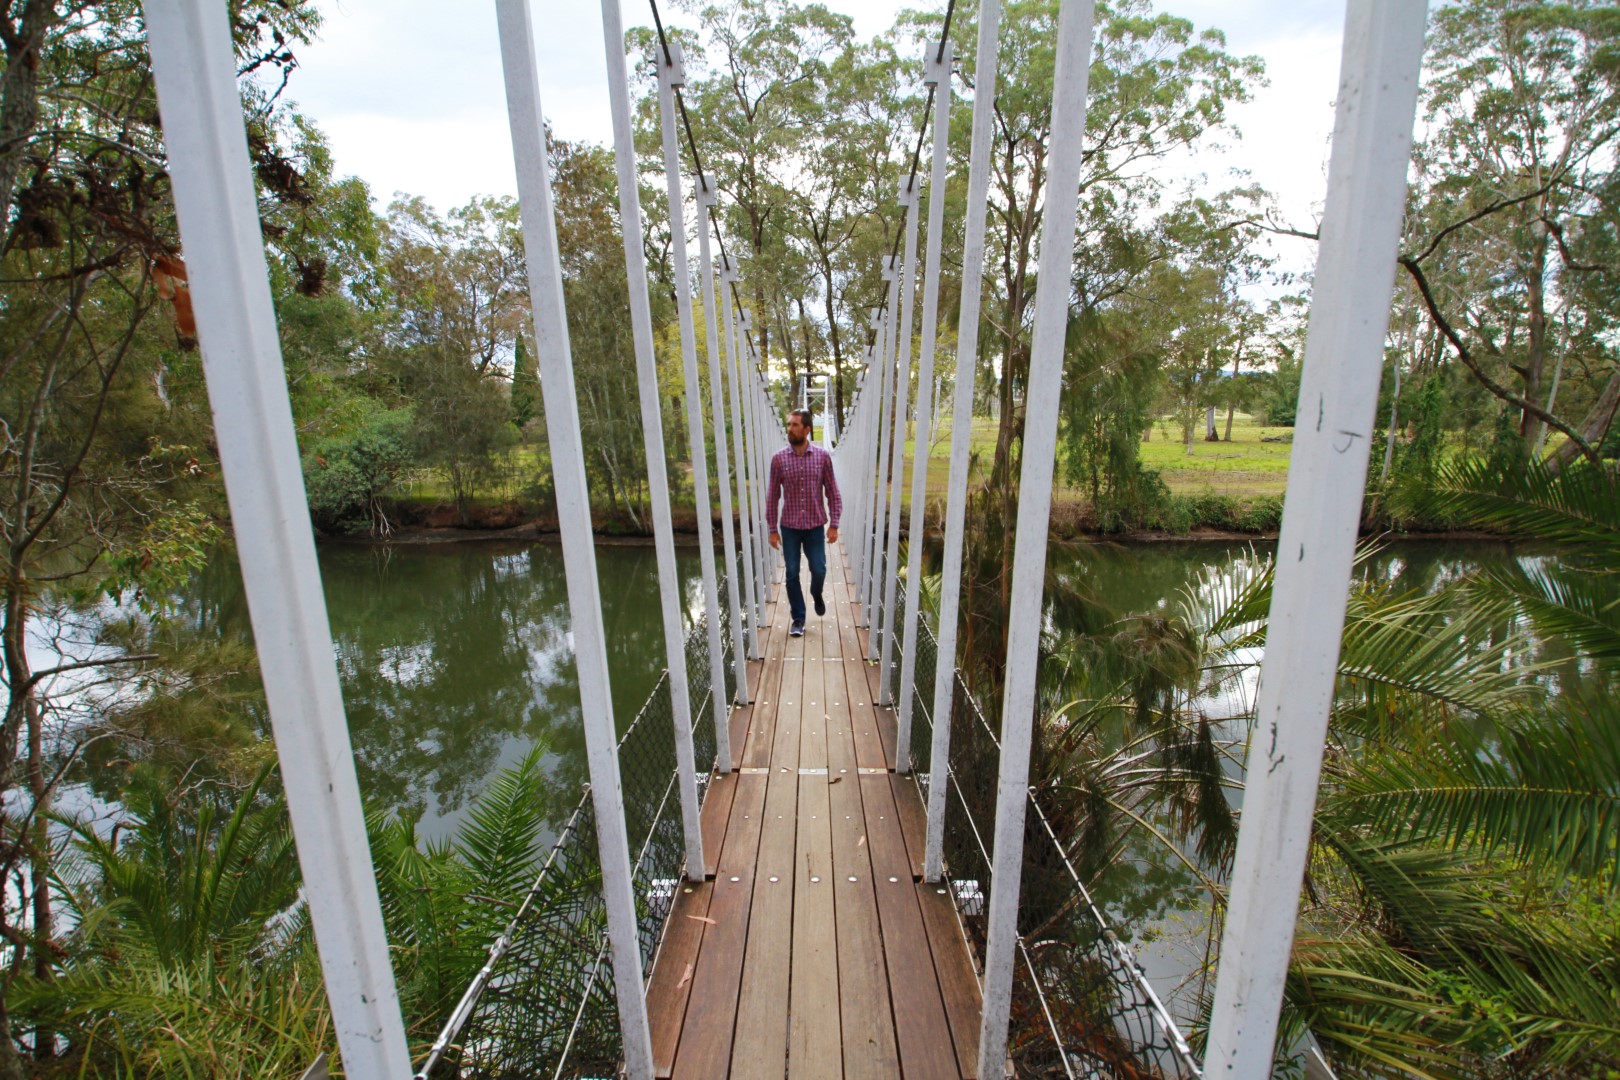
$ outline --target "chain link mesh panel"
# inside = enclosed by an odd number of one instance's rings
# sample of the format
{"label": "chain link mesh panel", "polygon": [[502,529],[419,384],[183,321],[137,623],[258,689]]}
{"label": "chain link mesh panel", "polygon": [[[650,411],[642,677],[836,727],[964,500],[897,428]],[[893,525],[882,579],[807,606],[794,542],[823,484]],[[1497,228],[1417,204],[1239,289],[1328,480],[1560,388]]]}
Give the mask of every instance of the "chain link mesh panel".
{"label": "chain link mesh panel", "polygon": [[[555,842],[551,856],[514,921],[493,947],[480,992],[450,1021],[419,1076],[473,1080],[579,1079],[617,1076],[622,1049],[592,802],[588,789]],[[683,874],[685,846],[678,791],[671,686],[666,669],[619,743],[619,761],[637,910],[638,938],[644,970],[649,970]],[[715,757],[716,709],[710,686],[707,627],[701,620],[687,633],[684,644],[692,700],[693,738],[701,796],[706,793]],[[735,696],[734,655],[728,620],[721,621],[727,702]],[[722,598],[734,579],[721,578]]]}
{"label": "chain link mesh panel", "polygon": [[[1026,825],[1019,908],[1019,957],[1015,973],[1008,1051],[1020,1077],[1191,1077],[1200,1075],[1198,1064],[1174,1021],[1153,992],[1128,946],[1115,934],[1085,888],[1038,802],[1031,796]],[[981,974],[986,942],[1000,748],[998,739],[960,673],[955,672],[944,840],[946,880]],[[941,780],[930,766],[932,691],[938,644],[925,619],[919,625],[911,742],[915,770],[931,783]],[[888,673],[898,703],[900,662]]]}

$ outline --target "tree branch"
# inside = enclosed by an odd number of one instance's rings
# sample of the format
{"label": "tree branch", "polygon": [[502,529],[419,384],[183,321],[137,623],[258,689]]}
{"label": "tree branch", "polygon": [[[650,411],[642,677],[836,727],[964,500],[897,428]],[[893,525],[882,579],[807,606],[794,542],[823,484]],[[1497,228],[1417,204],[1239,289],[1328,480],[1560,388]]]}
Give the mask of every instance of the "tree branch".
{"label": "tree branch", "polygon": [[1498,384],[1481,368],[1460,336],[1440,311],[1426,276],[1415,258],[1410,256],[1401,256],[1398,261],[1406,268],[1420,291],[1431,319],[1451,344],[1458,357],[1488,391],[1501,400],[1535,417],[1566,436],[1591,463],[1599,465],[1600,461],[1595,451],[1579,433],[1549,412]]}
{"label": "tree branch", "polygon": [[23,694],[29,693],[41,682],[48,678],[71,671],[122,664],[139,663],[160,659],[160,655],[156,653],[144,653],[82,661],[56,666],[33,673],[20,689]]}

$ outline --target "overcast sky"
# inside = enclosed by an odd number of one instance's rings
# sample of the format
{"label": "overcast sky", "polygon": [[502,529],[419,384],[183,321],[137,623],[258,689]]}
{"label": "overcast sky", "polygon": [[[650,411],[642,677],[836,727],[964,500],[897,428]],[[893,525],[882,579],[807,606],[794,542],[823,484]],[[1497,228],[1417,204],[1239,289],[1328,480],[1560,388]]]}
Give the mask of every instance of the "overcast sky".
{"label": "overcast sky", "polygon": [[[364,178],[382,207],[396,191],[420,195],[441,209],[463,204],[474,194],[515,194],[493,3],[432,0],[329,0],[321,41],[303,49],[288,94],[330,138],[339,172]],[[1206,174],[1223,187],[1229,170],[1242,169],[1277,195],[1290,220],[1308,222],[1325,194],[1325,165],[1342,36],[1344,0],[1158,0],[1161,8],[1226,33],[1230,51],[1263,57],[1270,84],[1232,114],[1243,138],[1169,167],[1172,175]],[[556,133],[564,139],[606,142],[611,138],[599,6],[586,0],[532,0],[543,105]],[[887,0],[824,0],[828,7],[851,14],[858,34],[869,39],[890,27],[899,8],[928,6]],[[639,0],[623,4],[626,26],[650,24],[649,8]],[[1295,265],[1314,255],[1295,240],[1282,254]],[[667,13],[666,20],[692,26],[692,17]]]}

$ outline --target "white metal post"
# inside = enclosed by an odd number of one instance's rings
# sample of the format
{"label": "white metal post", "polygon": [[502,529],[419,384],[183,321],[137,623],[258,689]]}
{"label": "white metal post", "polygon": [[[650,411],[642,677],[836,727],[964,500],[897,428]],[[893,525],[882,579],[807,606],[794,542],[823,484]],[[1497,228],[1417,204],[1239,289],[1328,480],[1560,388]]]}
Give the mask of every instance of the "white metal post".
{"label": "white metal post", "polygon": [[1347,10],[1334,136],[1300,395],[1300,405],[1277,555],[1276,581],[1248,756],[1244,802],[1210,1024],[1206,1076],[1268,1076],[1312,828],[1325,734],[1334,688],[1391,304],[1425,29],[1425,3],[1351,0]]}
{"label": "white metal post", "polygon": [[632,329],[660,591],[660,601],[671,699],[679,794],[685,835],[687,879],[699,882],[705,880],[682,615],[682,594],[675,560],[659,392],[643,240],[638,175],[630,111],[628,77],[624,61],[624,37],[619,0],[602,0],[603,38],[607,62],[610,109],[613,123],[621,224],[628,279]]}
{"label": "white metal post", "polygon": [[[949,41],[930,47],[924,63],[924,83],[934,88],[935,102],[932,169],[930,174],[926,270],[924,284],[913,465],[906,611],[904,615],[899,714],[906,737],[897,738],[897,770],[903,773],[912,770],[909,732],[914,709],[916,656],[920,614],[922,559],[926,506],[928,452],[932,441],[934,358],[937,341],[937,321],[950,111],[950,70],[954,58]],[[931,782],[944,780],[944,758],[931,756]],[[940,739],[940,724],[935,721],[932,740]]]}
{"label": "white metal post", "polygon": [[732,636],[737,689],[736,704],[747,704],[751,699],[748,683],[747,652],[742,630],[740,582],[737,569],[736,525],[733,514],[722,372],[718,346],[720,312],[726,309],[725,297],[717,295],[709,238],[709,212],[716,200],[706,177],[699,176],[697,193],[699,210],[699,244],[702,288],[705,296],[706,338],[712,420],[715,439],[716,476],[722,522],[723,551],[728,583],[728,611]]}
{"label": "white metal post", "polygon": [[859,603],[866,562],[867,485],[864,478],[868,452],[866,446],[868,390],[870,381],[872,348],[868,346],[864,350],[860,380],[852,407],[843,457],[843,473],[840,477],[841,490],[846,491],[851,506],[847,526],[842,532],[851,563],[851,571],[854,577],[852,595],[857,602],[855,608],[858,627],[863,606]]}
{"label": "white metal post", "polygon": [[873,338],[867,350],[867,362],[869,375],[861,446],[860,479],[863,513],[861,540],[861,569],[859,585],[858,626],[871,628],[867,620],[872,582],[876,573],[875,543],[876,483],[875,475],[878,467],[878,438],[882,375],[879,345],[882,331],[881,308],[872,308],[868,323]]}
{"label": "white metal post", "polygon": [[887,612],[884,606],[886,581],[893,567],[887,556],[886,537],[894,526],[894,512],[900,507],[894,496],[893,462],[900,449],[899,443],[903,421],[897,408],[900,398],[898,383],[903,374],[898,368],[901,269],[899,257],[889,257],[886,262],[889,285],[886,319],[884,367],[887,380],[881,419],[881,447],[878,466],[877,492],[880,505],[875,542],[878,572],[873,581],[869,622],[877,631],[868,635],[868,660],[877,661],[880,655],[880,642],[887,629]]}
{"label": "white metal post", "polygon": [[932,753],[937,780],[930,783],[925,856],[925,881],[936,882],[941,878],[949,728],[953,705],[973,395],[977,354],[993,117],[1001,0],[981,0],[976,48],[975,87],[966,218],[964,224],[963,273],[959,314],[950,466],[947,493],[936,672],[933,693],[934,736]]}
{"label": "white metal post", "polygon": [[875,356],[879,371],[878,393],[875,401],[874,432],[875,467],[868,481],[871,492],[871,527],[869,568],[865,580],[865,620],[868,629],[866,659],[877,660],[877,634],[881,631],[878,607],[882,569],[882,542],[886,520],[887,501],[884,497],[890,429],[889,421],[892,398],[892,370],[890,340],[892,333],[895,285],[892,261],[886,258],[882,270],[882,280],[888,282],[886,305],[878,311],[878,332]]}
{"label": "white metal post", "polygon": [[146,0],[144,10],[180,231],[188,267],[207,384],[249,608],[297,850],[338,1043],[348,1075],[372,1080],[409,1077],[411,1065],[385,933],[315,551],[270,289],[226,7],[210,0]]}
{"label": "white metal post", "polygon": [[640,1080],[650,1080],[653,1069],[631,866],[621,784],[584,455],[567,322],[528,0],[498,0],[497,7],[509,118],[515,160],[538,361],[557,505],[605,904],[627,1074]]}
{"label": "white metal post", "polygon": [[[713,522],[710,506],[706,443],[696,352],[696,337],[686,239],[685,209],[681,183],[674,94],[675,88],[686,84],[680,45],[671,42],[665,49],[655,47],[653,59],[659,74],[659,98],[678,318],[688,425],[688,438],[698,532],[708,651],[712,714],[715,728],[716,762],[726,773],[732,770],[720,611],[714,559]],[[700,233],[705,227],[700,215]]]}
{"label": "white metal post", "polygon": [[743,442],[747,464],[746,480],[749,493],[748,506],[751,516],[750,531],[753,541],[749,554],[753,564],[754,588],[752,600],[754,607],[754,622],[763,629],[765,601],[769,588],[768,567],[763,554],[766,542],[764,527],[763,488],[760,482],[757,428],[753,424],[753,383],[748,336],[750,322],[747,310],[739,306],[736,321],[736,358],[741,399],[740,426],[747,434]]}
{"label": "white metal post", "polygon": [[[899,201],[905,215],[904,257],[896,274],[900,298],[896,350],[896,401],[891,465],[889,514],[881,641],[879,706],[893,705],[889,673],[894,653],[901,511],[904,485],[904,470],[911,360],[911,332],[914,304],[918,222],[917,177],[909,175],[902,180]],[[909,716],[898,721],[897,747],[900,737],[909,738]],[[904,756],[897,748],[897,757]]]}
{"label": "white metal post", "polygon": [[[726,333],[729,396],[740,531],[740,544],[743,556],[743,604],[750,612],[746,637],[746,650],[748,659],[760,659],[761,653],[755,570],[756,550],[754,546],[750,494],[748,481],[746,441],[740,401],[739,335],[733,320],[733,306],[728,295],[720,297]],[[722,291],[727,293],[737,278],[729,257],[722,257]]]}
{"label": "white metal post", "polygon": [[1014,964],[1019,940],[1017,922],[1023,862],[1025,817],[1029,795],[1029,765],[1035,720],[1038,648],[1043,625],[1046,559],[1075,237],[1094,10],[1093,0],[1063,0],[1060,10],[1051,114],[1052,124],[1039,251],[1042,273],[1035,303],[1025,409],[1025,427],[1010,604],[999,767],[980,1036],[979,1076],[996,1076],[1006,1059]]}

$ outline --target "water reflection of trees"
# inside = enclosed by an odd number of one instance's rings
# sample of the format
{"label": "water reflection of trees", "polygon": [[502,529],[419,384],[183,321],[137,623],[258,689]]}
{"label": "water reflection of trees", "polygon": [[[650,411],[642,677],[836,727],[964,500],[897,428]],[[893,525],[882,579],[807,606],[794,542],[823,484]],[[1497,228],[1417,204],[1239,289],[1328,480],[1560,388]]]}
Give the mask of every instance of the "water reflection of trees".
{"label": "water reflection of trees", "polygon": [[[357,767],[368,804],[383,811],[455,815],[504,767],[513,765],[538,741],[549,747],[548,772],[556,785],[573,788],[584,779],[584,746],[561,549],[552,545],[457,544],[414,547],[334,546],[320,549],[322,577]],[[664,665],[654,552],[646,546],[603,546],[596,552],[616,716],[621,731],[633,719]],[[183,621],[200,637],[251,637],[234,559],[215,559],[182,600]],[[681,553],[682,579],[695,577],[695,560]]]}

